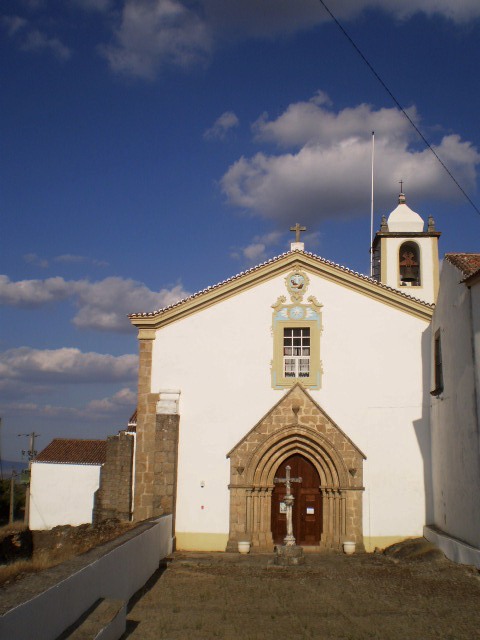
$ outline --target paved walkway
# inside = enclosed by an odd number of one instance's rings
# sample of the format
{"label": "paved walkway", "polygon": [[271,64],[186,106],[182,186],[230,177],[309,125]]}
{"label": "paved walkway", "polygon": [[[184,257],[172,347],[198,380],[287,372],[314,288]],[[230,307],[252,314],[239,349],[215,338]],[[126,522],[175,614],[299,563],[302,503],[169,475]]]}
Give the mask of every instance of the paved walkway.
{"label": "paved walkway", "polygon": [[286,568],[273,565],[273,555],[260,555],[177,553],[166,567],[158,572],[130,605],[125,639],[158,640],[223,638],[235,640],[306,639],[361,640],[366,639],[397,640],[474,640],[480,638],[480,574],[476,569],[456,565],[434,553],[427,552],[404,559],[375,554],[359,554],[349,557],[342,554],[307,555],[306,566]]}

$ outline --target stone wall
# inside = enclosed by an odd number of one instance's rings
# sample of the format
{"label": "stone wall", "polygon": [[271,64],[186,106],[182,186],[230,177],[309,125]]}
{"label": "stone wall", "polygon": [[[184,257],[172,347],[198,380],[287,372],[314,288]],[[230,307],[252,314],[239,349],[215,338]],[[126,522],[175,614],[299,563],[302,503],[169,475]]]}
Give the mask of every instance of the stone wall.
{"label": "stone wall", "polygon": [[151,393],[151,377],[153,344],[155,337],[155,330],[141,329],[139,333],[139,371],[135,467],[134,521],[139,521],[162,515],[175,513],[179,421],[178,406],[180,392],[169,390]]}
{"label": "stone wall", "polygon": [[178,438],[179,424],[179,414],[160,414],[156,416],[155,448],[154,463],[154,486],[153,507],[155,515],[170,514],[175,514],[177,474]]}
{"label": "stone wall", "polygon": [[159,511],[154,511],[153,500],[154,465],[156,421],[156,403],[159,395],[151,393],[152,348],[155,335],[155,330],[140,330],[139,335],[139,370],[137,416],[135,475],[134,520],[141,521],[159,515]]}
{"label": "stone wall", "polygon": [[107,448],[106,461],[100,470],[100,486],[95,495],[93,521],[97,523],[113,518],[123,521],[131,520],[132,502],[132,471],[134,447],[134,436],[125,432],[121,432],[116,436],[107,437]]}

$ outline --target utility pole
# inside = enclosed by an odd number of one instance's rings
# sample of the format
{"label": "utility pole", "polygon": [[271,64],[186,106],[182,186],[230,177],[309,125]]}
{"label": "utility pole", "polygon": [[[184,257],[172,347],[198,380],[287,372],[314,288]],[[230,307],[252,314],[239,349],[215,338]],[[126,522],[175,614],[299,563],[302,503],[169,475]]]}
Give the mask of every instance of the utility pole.
{"label": "utility pole", "polygon": [[22,456],[28,455],[27,456],[29,463],[36,457],[37,453],[35,449],[35,439],[41,435],[32,431],[31,433],[27,434],[18,434],[18,437],[25,437],[29,438],[29,450],[22,450]]}
{"label": "utility pole", "polygon": [[9,518],[9,524],[12,524],[14,521],[14,509],[15,487],[15,478],[16,474],[15,470],[12,470],[11,478],[10,483],[10,495]]}
{"label": "utility pole", "polygon": [[[29,434],[18,434],[18,437],[25,437],[29,438],[29,450],[22,450],[22,456],[27,455],[29,465],[28,466],[28,471],[30,475],[31,469],[31,463],[35,458],[37,454],[35,447],[35,440],[40,434],[33,432]],[[25,511],[24,518],[25,524],[29,525],[30,498],[30,485],[29,482],[26,489],[25,502]]]}

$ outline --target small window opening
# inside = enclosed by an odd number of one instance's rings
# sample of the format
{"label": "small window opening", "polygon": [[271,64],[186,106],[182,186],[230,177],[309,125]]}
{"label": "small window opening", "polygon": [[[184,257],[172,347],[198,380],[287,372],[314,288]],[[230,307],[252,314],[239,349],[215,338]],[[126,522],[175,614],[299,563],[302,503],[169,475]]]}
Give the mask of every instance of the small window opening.
{"label": "small window opening", "polygon": [[443,375],[442,352],[441,347],[440,330],[435,334],[434,343],[434,389],[431,393],[431,395],[437,396],[441,394],[444,388]]}

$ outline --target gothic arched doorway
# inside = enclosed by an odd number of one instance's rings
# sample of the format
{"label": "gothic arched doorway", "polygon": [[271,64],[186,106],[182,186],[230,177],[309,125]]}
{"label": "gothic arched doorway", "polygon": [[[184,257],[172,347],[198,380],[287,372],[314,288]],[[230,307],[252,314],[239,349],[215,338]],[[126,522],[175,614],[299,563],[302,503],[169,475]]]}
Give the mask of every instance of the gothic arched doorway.
{"label": "gothic arched doorway", "polygon": [[238,541],[250,540],[254,549],[272,551],[275,544],[281,544],[285,535],[280,510],[282,486],[274,478],[285,477],[285,467],[290,464],[292,477],[302,476],[302,483],[299,488],[293,483],[296,499],[297,525],[293,525],[297,543],[322,549],[339,549],[344,539],[355,541],[360,549],[363,540],[362,531],[363,454],[356,446],[312,399],[304,388],[297,384],[237,444],[228,454],[230,461],[230,523],[228,551],[236,550]]}
{"label": "gothic arched doorway", "polygon": [[[295,499],[293,506],[293,530],[297,544],[305,546],[314,546],[319,544],[322,531],[322,499],[320,491],[320,480],[319,475],[313,464],[301,455],[295,454],[283,461],[279,466],[275,474],[275,478],[285,478],[287,465],[290,465],[290,473],[292,478],[301,478],[302,482],[292,482],[291,491]],[[277,544],[283,544],[283,540],[286,534],[286,509],[283,501],[286,490],[285,483],[276,483],[272,493],[271,522],[273,542]]]}

